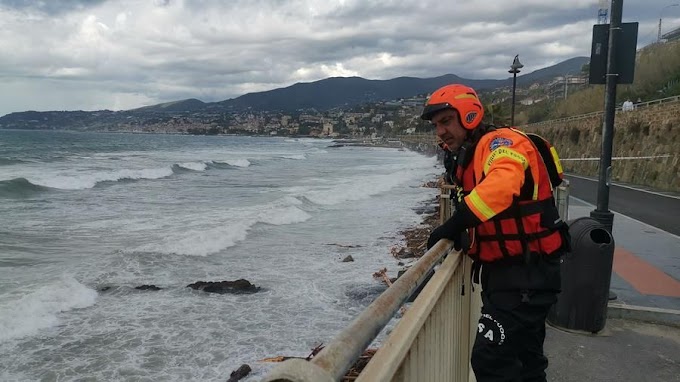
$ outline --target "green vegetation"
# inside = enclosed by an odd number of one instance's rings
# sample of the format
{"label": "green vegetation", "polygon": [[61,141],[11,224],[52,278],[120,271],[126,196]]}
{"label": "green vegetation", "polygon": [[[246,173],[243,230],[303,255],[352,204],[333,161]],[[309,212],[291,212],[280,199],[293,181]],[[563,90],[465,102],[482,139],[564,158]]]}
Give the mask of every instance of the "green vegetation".
{"label": "green vegetation", "polygon": [[[643,102],[656,99],[680,95],[680,40],[663,44],[652,44],[638,51],[636,62],[635,77],[632,85],[619,85],[617,91],[617,105],[628,99],[635,102],[639,99]],[[566,99],[559,99],[555,101],[544,101],[527,106],[517,104],[515,121],[518,125],[601,111],[604,105],[604,85],[590,85],[570,93]],[[587,73],[588,66],[584,65],[583,71]]]}

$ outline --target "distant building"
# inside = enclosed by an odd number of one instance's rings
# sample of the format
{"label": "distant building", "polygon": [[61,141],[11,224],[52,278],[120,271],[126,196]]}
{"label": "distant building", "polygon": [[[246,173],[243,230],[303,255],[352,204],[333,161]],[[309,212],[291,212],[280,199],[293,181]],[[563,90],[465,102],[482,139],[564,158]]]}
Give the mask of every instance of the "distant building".
{"label": "distant building", "polygon": [[573,75],[559,76],[554,79],[548,86],[548,95],[550,99],[567,98],[569,92],[576,90],[588,84],[588,76],[579,74],[581,75]]}

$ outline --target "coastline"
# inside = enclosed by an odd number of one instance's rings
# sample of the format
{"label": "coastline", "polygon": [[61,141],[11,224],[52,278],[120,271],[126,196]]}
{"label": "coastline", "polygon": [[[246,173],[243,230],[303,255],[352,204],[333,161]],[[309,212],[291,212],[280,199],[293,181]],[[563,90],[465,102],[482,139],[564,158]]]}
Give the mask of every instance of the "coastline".
{"label": "coastline", "polygon": [[[421,206],[415,208],[416,212],[422,216],[422,220],[420,224],[405,229],[399,232],[405,239],[405,245],[395,250],[393,247],[392,252],[397,259],[420,258],[426,251],[426,244],[431,231],[439,225],[439,194],[429,201],[423,202]],[[432,188],[436,188],[436,182],[432,181],[423,185],[422,187]]]}

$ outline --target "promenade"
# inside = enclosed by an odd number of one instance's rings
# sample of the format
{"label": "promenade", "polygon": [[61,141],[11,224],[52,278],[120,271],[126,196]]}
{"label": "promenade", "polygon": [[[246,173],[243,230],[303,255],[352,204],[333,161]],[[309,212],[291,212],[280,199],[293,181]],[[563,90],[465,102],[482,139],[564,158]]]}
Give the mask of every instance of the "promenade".
{"label": "promenade", "polygon": [[[614,261],[610,288],[617,296],[616,300],[610,301],[606,328],[596,335],[572,333],[548,326],[546,338],[545,350],[550,362],[548,381],[680,381],[680,237],[642,221],[618,213],[612,204],[611,209],[615,212],[613,230],[615,245]],[[680,199],[638,190],[639,195],[630,194],[625,204],[632,215],[636,214],[635,209],[650,210],[654,205],[663,207],[657,214],[670,213],[680,205]],[[569,220],[589,215],[595,206],[582,199],[570,197]],[[572,193],[593,200],[595,194],[586,191],[583,185],[572,189]],[[612,196],[623,195],[631,190],[612,187]],[[666,226],[667,221],[651,219],[649,223]],[[651,196],[659,199],[645,204],[640,201]],[[680,228],[680,218],[675,214],[675,229]]]}

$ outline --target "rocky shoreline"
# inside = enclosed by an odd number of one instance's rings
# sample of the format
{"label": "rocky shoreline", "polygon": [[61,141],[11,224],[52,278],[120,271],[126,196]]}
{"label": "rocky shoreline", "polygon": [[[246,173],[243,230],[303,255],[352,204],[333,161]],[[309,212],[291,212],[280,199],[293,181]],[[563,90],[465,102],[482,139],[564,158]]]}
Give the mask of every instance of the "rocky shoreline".
{"label": "rocky shoreline", "polygon": [[[404,246],[392,247],[390,251],[394,257],[400,260],[413,258],[417,259],[424,255],[427,249],[426,247],[427,241],[432,230],[440,224],[439,201],[439,194],[434,199],[424,202],[421,206],[414,208],[415,212],[422,216],[422,220],[420,224],[404,229],[398,233],[403,236],[405,241]],[[424,184],[422,187],[431,188],[438,188],[437,181],[431,181]]]}

